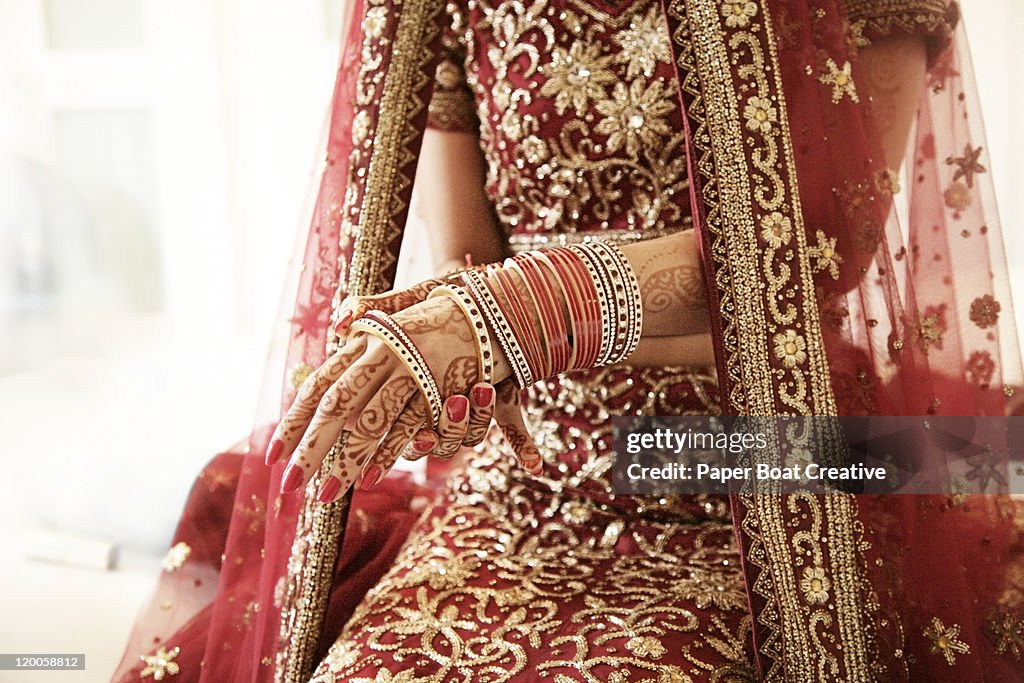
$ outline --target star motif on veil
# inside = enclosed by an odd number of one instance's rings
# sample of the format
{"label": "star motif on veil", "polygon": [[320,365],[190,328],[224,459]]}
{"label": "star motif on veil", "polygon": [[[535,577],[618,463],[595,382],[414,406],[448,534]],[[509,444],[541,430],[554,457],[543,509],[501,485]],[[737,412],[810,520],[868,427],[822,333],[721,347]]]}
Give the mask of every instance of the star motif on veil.
{"label": "star motif on veil", "polygon": [[946,165],[954,165],[958,167],[953,176],[954,182],[963,177],[968,188],[973,187],[974,175],[986,172],[986,167],[979,163],[978,159],[983,150],[982,146],[974,150],[968,142],[961,157],[947,156]]}
{"label": "star motif on veil", "polygon": [[174,676],[178,674],[180,670],[179,665],[173,661],[180,652],[180,648],[175,647],[170,650],[161,647],[152,655],[143,655],[139,658],[146,666],[140,673],[141,678],[146,678],[152,676],[155,681],[161,681],[167,676]]}

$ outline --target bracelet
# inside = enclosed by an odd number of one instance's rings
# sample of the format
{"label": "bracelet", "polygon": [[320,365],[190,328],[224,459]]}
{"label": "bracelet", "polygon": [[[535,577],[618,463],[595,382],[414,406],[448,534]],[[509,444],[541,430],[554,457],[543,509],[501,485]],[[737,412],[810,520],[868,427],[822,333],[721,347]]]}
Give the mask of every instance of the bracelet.
{"label": "bracelet", "polygon": [[617,343],[609,363],[619,363],[635,351],[641,338],[643,322],[643,312],[640,286],[634,271],[620,249],[614,245],[596,240],[591,246],[596,250],[603,253],[614,265],[618,282],[616,286],[616,302],[619,307],[620,328],[625,325],[624,333],[621,344]]}
{"label": "bracelet", "polygon": [[387,314],[378,310],[370,310],[352,324],[351,330],[365,332],[382,340],[399,358],[410,373],[426,400],[430,409],[433,426],[436,428],[440,420],[442,409],[442,400],[436,381],[418,349],[399,324]]}
{"label": "bracelet", "polygon": [[501,290],[511,315],[510,320],[514,339],[518,342],[529,370],[530,377],[535,381],[545,377],[542,373],[543,353],[540,338],[524,303],[520,292],[512,278],[511,272],[507,269],[498,267],[491,271],[490,278],[486,281],[489,285],[492,280]]}
{"label": "bracelet", "polygon": [[552,285],[552,278],[547,276],[540,260],[534,255],[522,254],[507,260],[506,264],[519,272],[536,303],[541,324],[542,338],[548,342],[544,347],[546,364],[544,371],[544,377],[562,373],[568,368],[570,347],[564,312]]}
{"label": "bracelet", "polygon": [[475,300],[479,308],[483,313],[512,370],[517,385],[521,390],[532,384],[532,378],[529,374],[529,369],[521,350],[513,335],[508,321],[493,295],[487,280],[480,272],[471,270],[462,273],[462,280]]}
{"label": "bracelet", "polygon": [[569,369],[581,369],[593,367],[600,349],[602,319],[596,281],[590,274],[584,263],[576,253],[564,248],[559,248],[536,253],[554,271],[556,280],[562,288],[570,309],[573,337],[572,352],[569,363]]}
{"label": "bracelet", "polygon": [[493,372],[493,361],[492,346],[485,318],[470,293],[461,286],[448,284],[436,287],[429,293],[428,298],[434,298],[440,296],[446,296],[454,301],[462,311],[471,326],[476,337],[478,368],[478,382],[491,383]]}
{"label": "bracelet", "polygon": [[615,303],[611,293],[611,285],[609,276],[592,250],[581,245],[574,245],[566,248],[575,254],[583,263],[598,293],[600,329],[600,348],[593,362],[593,367],[600,367],[606,365],[617,330],[618,320],[612,315],[615,308]]}

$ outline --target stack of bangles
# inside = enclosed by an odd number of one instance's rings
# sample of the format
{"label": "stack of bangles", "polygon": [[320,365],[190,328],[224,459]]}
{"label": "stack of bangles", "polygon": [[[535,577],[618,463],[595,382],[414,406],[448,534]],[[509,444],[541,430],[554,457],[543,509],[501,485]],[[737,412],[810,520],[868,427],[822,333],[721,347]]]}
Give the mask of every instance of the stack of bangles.
{"label": "stack of bangles", "polygon": [[[526,252],[484,270],[472,269],[461,272],[461,284],[444,284],[431,291],[429,297],[446,296],[457,304],[472,328],[477,346],[478,381],[492,383],[495,341],[511,367],[517,385],[523,389],[547,377],[573,370],[593,368],[622,362],[638,347],[642,329],[642,310],[639,283],[627,260],[615,246],[596,241],[562,248]],[[381,339],[403,362],[429,405],[434,427],[438,424],[443,402],[435,379],[418,349],[396,322],[382,311],[369,311],[351,327]]]}

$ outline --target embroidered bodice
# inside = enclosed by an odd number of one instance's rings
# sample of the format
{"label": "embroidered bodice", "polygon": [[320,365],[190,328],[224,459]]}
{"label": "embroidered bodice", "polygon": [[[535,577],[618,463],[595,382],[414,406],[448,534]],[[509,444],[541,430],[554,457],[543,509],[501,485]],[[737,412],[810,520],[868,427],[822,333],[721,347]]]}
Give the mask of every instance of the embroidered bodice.
{"label": "embroidered bodice", "polygon": [[454,0],[447,6],[452,21],[444,39],[444,58],[438,70],[437,87],[430,109],[430,125],[452,130],[478,130],[487,165],[487,192],[514,249],[573,239],[567,235],[598,231],[618,238],[647,237],[684,228],[689,220],[683,121],[660,3],[644,0],[606,5],[599,0]]}

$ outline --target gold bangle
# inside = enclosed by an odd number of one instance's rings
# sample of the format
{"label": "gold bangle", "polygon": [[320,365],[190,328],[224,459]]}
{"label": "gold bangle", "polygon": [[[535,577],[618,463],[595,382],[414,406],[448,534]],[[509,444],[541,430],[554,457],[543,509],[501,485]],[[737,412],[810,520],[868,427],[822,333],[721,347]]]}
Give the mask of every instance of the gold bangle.
{"label": "gold bangle", "polygon": [[427,402],[430,409],[433,426],[438,426],[442,410],[442,400],[436,381],[418,349],[399,324],[384,312],[377,310],[370,310],[350,326],[353,331],[363,331],[383,341],[398,357],[405,366],[416,383]]}
{"label": "gold bangle", "polygon": [[486,321],[478,306],[469,292],[462,286],[447,284],[438,286],[431,291],[427,298],[434,298],[440,296],[446,296],[454,301],[462,311],[473,330],[476,340],[478,367],[478,382],[491,383],[493,372],[493,358],[492,345]]}

